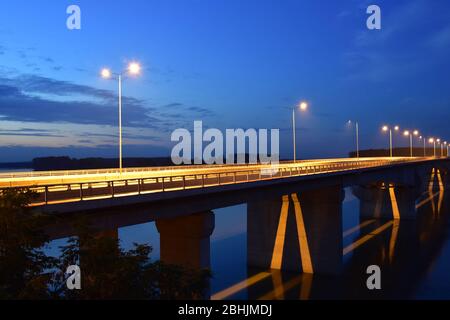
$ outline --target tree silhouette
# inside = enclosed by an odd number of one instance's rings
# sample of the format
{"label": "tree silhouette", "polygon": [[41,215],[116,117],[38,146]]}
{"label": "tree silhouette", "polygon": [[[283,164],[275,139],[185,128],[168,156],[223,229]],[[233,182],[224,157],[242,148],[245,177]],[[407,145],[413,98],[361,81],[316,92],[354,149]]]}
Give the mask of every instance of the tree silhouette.
{"label": "tree silhouette", "polygon": [[[201,299],[209,286],[210,270],[192,270],[174,265],[168,265],[158,261],[152,262],[149,257],[152,249],[148,244],[135,244],[131,250],[122,249],[117,235],[109,236],[90,227],[88,220],[78,220],[75,226],[77,237],[71,237],[62,249],[61,256],[57,259],[46,255],[43,249],[49,244],[49,238],[41,231],[51,220],[50,216],[34,213],[27,206],[37,195],[27,189],[7,189],[1,191],[0,198],[0,299],[76,299],[81,300],[104,299]],[[70,265],[78,265],[81,269],[81,290],[69,290],[66,284],[67,277],[66,270]]]}
{"label": "tree silhouette", "polygon": [[36,194],[27,189],[7,189],[2,191],[0,198],[0,299],[44,299],[49,297],[47,287],[50,276],[48,271],[56,266],[56,259],[46,256],[42,249],[48,242],[48,238],[40,231],[48,218],[44,215],[33,213],[27,208],[27,204],[36,197]]}

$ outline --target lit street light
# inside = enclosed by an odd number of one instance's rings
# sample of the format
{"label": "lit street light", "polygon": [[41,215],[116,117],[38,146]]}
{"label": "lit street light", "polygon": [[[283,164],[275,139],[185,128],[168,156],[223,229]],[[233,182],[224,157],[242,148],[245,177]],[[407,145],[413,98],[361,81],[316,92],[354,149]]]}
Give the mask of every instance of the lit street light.
{"label": "lit street light", "polygon": [[[123,73],[113,73],[109,68],[104,68],[101,72],[101,76],[105,79],[110,79],[116,76],[118,81],[118,86],[119,120],[119,166],[120,172],[121,174],[123,169],[122,136],[122,83]],[[133,62],[128,65],[127,72],[130,75],[139,75],[141,71],[141,67],[137,62]]]}
{"label": "lit street light", "polygon": [[[389,134],[390,150],[390,157],[393,157],[393,142],[392,129],[388,126],[383,126],[382,129],[383,132],[388,132],[389,130]],[[395,127],[398,132],[399,128],[399,127],[397,126]]]}
{"label": "lit street light", "polygon": [[440,146],[441,150],[441,157],[442,155],[442,148],[441,139],[438,138],[436,141],[439,146]]}
{"label": "lit street light", "polygon": [[413,155],[413,135],[416,136],[420,135],[418,130],[411,131],[407,130],[405,131],[404,132],[404,136],[409,136],[410,142],[410,156],[412,159]]}
{"label": "lit street light", "polygon": [[430,138],[429,141],[430,144],[433,144],[433,148],[434,152],[433,155],[434,153],[434,157],[436,157],[436,140],[434,138]]}
{"label": "lit street light", "polygon": [[[413,147],[412,136],[411,139],[411,157],[413,156],[413,152],[414,148],[413,149],[414,145]],[[414,130],[413,133],[413,135],[417,137],[420,134],[418,130]]]}
{"label": "lit street light", "polygon": [[404,136],[409,136],[410,140],[410,157],[413,157],[413,153],[412,140],[412,133],[410,131],[406,130],[405,132],[404,130]]}
{"label": "lit street light", "polygon": [[[359,160],[360,155],[359,148],[359,124],[356,120],[355,125],[356,141],[356,155]],[[347,122],[350,124],[352,124],[352,121],[350,120]]]}
{"label": "lit street light", "polygon": [[423,140],[423,145],[424,157],[426,157],[426,138],[423,136],[419,136],[419,140]]}
{"label": "lit street light", "polygon": [[304,112],[307,111],[308,107],[308,103],[303,101],[298,106],[293,108],[292,114],[292,118],[293,136],[293,150],[294,164],[296,161],[296,116],[295,118],[296,110],[297,108]]}

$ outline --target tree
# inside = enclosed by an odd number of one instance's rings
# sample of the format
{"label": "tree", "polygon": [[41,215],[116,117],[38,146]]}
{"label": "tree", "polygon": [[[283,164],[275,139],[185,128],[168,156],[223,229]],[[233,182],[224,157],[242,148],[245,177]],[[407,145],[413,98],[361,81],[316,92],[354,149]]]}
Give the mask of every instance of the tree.
{"label": "tree", "polygon": [[[208,285],[210,274],[208,270],[190,270],[179,266],[167,265],[159,261],[152,262],[149,258],[152,248],[147,244],[135,244],[131,250],[122,250],[117,236],[99,236],[99,232],[90,227],[89,221],[79,220],[75,226],[77,237],[71,237],[66,245],[62,247],[62,255],[57,259],[46,255],[43,249],[49,244],[49,239],[42,230],[52,221],[50,216],[36,213],[27,206],[37,195],[28,189],[7,189],[0,191],[0,299],[78,299],[82,300],[101,299],[201,299]],[[66,270],[71,265],[81,266],[82,290],[69,290],[66,284],[67,277]]]}
{"label": "tree", "polygon": [[[190,270],[179,266],[167,265],[158,261],[152,262],[149,258],[152,248],[147,244],[134,244],[133,249],[127,251],[121,248],[117,237],[101,235],[95,230],[89,227],[84,221],[77,225],[77,237],[70,238],[67,245],[62,247],[62,255],[60,261],[60,270],[57,274],[54,294],[65,299],[79,299],[83,300],[102,299],[201,299],[207,287],[210,274],[208,270]],[[64,270],[70,265],[79,265],[81,269],[81,290],[69,290],[65,284],[66,276]]]}
{"label": "tree", "polygon": [[43,299],[48,298],[47,284],[50,276],[48,271],[56,266],[56,259],[46,256],[42,249],[49,241],[47,237],[40,231],[48,219],[48,217],[40,214],[32,213],[27,206],[37,195],[28,189],[20,189],[2,189],[0,199],[0,299]]}

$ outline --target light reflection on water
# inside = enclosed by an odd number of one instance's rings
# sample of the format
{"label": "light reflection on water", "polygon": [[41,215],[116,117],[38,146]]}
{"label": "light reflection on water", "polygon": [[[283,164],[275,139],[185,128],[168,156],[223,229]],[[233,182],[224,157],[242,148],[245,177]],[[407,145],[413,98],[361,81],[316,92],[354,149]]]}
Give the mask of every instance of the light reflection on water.
{"label": "light reflection on water", "polygon": [[[312,276],[299,273],[283,273],[265,270],[251,270],[247,268],[247,237],[246,233],[247,215],[247,205],[242,205],[214,210],[216,220],[214,233],[211,237],[211,267],[213,275],[211,282],[211,291],[213,295],[223,290],[238,285],[238,289],[226,298],[239,299],[309,299],[328,299],[379,298],[450,299],[450,242],[448,236],[449,226],[446,220],[430,222],[429,218],[436,209],[435,202],[430,202],[421,207],[417,221],[366,221],[359,230],[359,201],[352,194],[350,189],[346,189],[346,195],[343,205],[343,228],[344,234],[343,245],[344,249],[365,235],[378,229],[383,230],[356,249],[343,256],[344,272],[341,276]],[[159,235],[154,222],[119,229],[120,244],[126,249],[130,249],[134,243],[150,243],[154,249],[151,256],[153,260],[159,259]],[[382,282],[385,288],[380,292],[369,292],[365,287],[366,276],[365,268],[373,263],[382,266]],[[56,256],[58,252],[57,248],[65,243],[65,239],[52,242],[48,251]],[[239,287],[240,283],[255,277],[259,280],[248,287],[244,284]],[[414,237],[418,233],[423,240],[415,242]],[[431,236],[426,232],[426,228],[434,228]],[[434,237],[438,237],[436,243],[427,244]],[[438,216],[445,216],[446,205]],[[259,275],[270,272],[266,277]],[[427,255],[428,250],[434,254]]]}

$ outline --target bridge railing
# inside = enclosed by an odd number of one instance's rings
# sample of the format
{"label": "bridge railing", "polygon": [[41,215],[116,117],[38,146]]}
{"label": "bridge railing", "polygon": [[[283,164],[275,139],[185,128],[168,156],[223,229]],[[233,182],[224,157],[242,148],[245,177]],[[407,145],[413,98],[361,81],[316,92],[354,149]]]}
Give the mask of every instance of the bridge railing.
{"label": "bridge railing", "polygon": [[[14,179],[40,177],[45,177],[76,176],[118,174],[121,172],[118,168],[110,168],[106,169],[71,170],[43,171],[16,172],[6,173],[0,173],[0,179]],[[180,170],[180,166],[165,166],[161,167],[147,167],[127,168],[123,168],[122,172],[123,174],[132,173],[145,173],[163,171],[176,171]],[[228,169],[234,165],[225,164],[221,165],[213,164],[215,165],[183,165],[182,169],[186,170],[205,169],[217,169],[224,168]],[[301,165],[312,161],[308,160],[297,160],[296,162],[290,161],[283,161],[279,164],[290,164]],[[235,164],[236,167],[252,168],[253,167],[260,167],[262,164]],[[320,162],[336,162],[336,159],[321,159]],[[340,159],[339,162],[350,161],[355,161],[350,158]],[[392,161],[403,161],[410,158],[396,158],[397,159]],[[368,158],[359,161],[371,161],[377,158]]]}
{"label": "bridge railing", "polygon": [[39,206],[43,205],[113,198],[163,192],[168,192],[211,187],[233,184],[246,183],[309,175],[348,171],[351,170],[386,166],[401,163],[425,160],[417,158],[407,160],[403,159],[387,160],[353,161],[325,162],[318,164],[298,163],[285,163],[276,166],[241,167],[237,170],[219,170],[215,172],[203,173],[198,170],[193,170],[189,173],[178,175],[174,174],[160,177],[134,178],[95,182],[82,182],[44,185],[29,188],[37,193],[37,197],[30,206]]}

